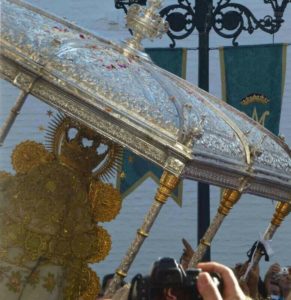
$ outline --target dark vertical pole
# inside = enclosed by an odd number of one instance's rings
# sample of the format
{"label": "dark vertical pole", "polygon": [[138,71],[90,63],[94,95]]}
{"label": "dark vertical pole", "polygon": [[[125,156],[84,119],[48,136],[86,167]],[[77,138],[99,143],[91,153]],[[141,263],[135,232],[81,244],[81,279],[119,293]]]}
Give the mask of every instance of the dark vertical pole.
{"label": "dark vertical pole", "polygon": [[[209,91],[209,31],[211,27],[212,0],[196,0],[196,5],[195,9],[197,18],[197,27],[199,34],[199,40],[198,63],[198,86],[204,90]],[[201,239],[208,228],[210,223],[210,189],[208,184],[198,182],[198,205],[197,209],[198,213],[198,229],[197,227],[198,244]],[[210,247],[203,259],[205,261],[210,261],[211,258]]]}

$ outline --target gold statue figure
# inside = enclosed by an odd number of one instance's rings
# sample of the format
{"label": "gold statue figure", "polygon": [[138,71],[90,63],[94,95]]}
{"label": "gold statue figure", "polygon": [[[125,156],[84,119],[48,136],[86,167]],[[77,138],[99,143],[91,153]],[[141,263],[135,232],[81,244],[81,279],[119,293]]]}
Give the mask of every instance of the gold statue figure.
{"label": "gold statue figure", "polygon": [[16,146],[12,154],[12,165],[16,173],[15,176],[5,172],[0,172],[0,293],[6,300],[23,299],[80,299],[87,300],[96,298],[100,286],[98,276],[88,267],[88,263],[103,261],[111,249],[111,238],[105,229],[96,223],[110,221],[119,213],[121,206],[121,198],[119,193],[112,185],[101,182],[101,178],[107,177],[117,165],[121,152],[121,148],[87,128],[67,117],[59,115],[49,130],[49,152],[43,144],[27,140]]}

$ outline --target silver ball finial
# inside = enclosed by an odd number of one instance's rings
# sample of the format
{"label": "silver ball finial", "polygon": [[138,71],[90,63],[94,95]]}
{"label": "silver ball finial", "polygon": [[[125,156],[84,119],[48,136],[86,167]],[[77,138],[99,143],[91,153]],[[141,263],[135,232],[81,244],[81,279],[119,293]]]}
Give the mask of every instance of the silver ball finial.
{"label": "silver ball finial", "polygon": [[141,45],[141,41],[146,38],[153,40],[154,39],[163,36],[161,35],[168,31],[169,27],[168,23],[159,16],[158,10],[161,6],[161,0],[149,0],[149,5],[147,8],[143,8],[140,6],[135,4],[130,6],[128,10],[127,18],[127,27],[133,31],[133,37],[127,41],[127,46],[133,49],[139,50],[143,50]]}

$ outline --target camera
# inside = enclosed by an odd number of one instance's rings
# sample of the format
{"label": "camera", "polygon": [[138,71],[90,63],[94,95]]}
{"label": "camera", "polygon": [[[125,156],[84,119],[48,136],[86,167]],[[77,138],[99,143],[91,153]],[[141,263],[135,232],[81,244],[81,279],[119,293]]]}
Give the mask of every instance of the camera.
{"label": "camera", "polygon": [[289,273],[288,267],[282,267],[279,273],[277,274],[282,275],[288,275]]}
{"label": "camera", "polygon": [[[151,300],[162,299],[162,293],[165,288],[172,288],[180,293],[180,299],[184,299],[195,300],[202,299],[197,289],[197,282],[198,276],[202,269],[189,269],[185,271],[180,264],[179,264],[172,258],[165,257],[160,259],[154,263],[149,276],[143,276],[139,273],[132,279],[131,286],[129,293],[128,300]],[[220,291],[222,291],[222,282],[218,274],[214,274],[210,274]]]}

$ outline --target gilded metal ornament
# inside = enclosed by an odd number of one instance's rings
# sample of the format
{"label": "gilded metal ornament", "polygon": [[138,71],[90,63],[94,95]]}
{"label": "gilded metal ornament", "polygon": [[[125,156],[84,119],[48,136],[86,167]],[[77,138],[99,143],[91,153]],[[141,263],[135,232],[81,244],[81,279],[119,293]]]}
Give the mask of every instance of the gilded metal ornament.
{"label": "gilded metal ornament", "polygon": [[155,196],[155,200],[160,203],[163,204],[165,203],[173,190],[177,185],[179,181],[179,177],[178,177],[174,175],[169,172],[165,171],[162,176],[160,180],[160,185]]}
{"label": "gilded metal ornament", "polygon": [[233,205],[235,205],[240,198],[241,196],[241,192],[237,191],[238,190],[224,189],[223,194],[223,196],[219,206],[218,211],[219,213],[225,216],[227,216],[230,210],[232,209]]}
{"label": "gilded metal ornament", "polygon": [[89,200],[91,204],[92,213],[94,218],[96,222],[107,222],[113,220],[118,214],[121,208],[121,196],[119,191],[111,185],[103,183],[100,181],[93,180],[90,182],[89,195]]}
{"label": "gilded metal ornament", "polygon": [[141,42],[144,38],[148,38],[152,39],[160,37],[168,31],[168,22],[164,21],[160,16],[156,10],[161,7],[161,0],[151,0],[149,7],[144,9],[139,6],[134,4],[128,9],[127,20],[127,25],[133,32],[133,38],[127,41],[128,48],[139,50],[143,49],[141,46]]}
{"label": "gilded metal ornament", "polygon": [[286,202],[278,202],[276,206],[276,207],[271,223],[272,224],[275,226],[279,227],[286,216],[290,213],[291,209],[291,204]]}
{"label": "gilded metal ornament", "polygon": [[48,148],[57,156],[61,163],[74,170],[92,178],[108,179],[111,174],[112,176],[121,163],[122,147],[103,137],[95,132],[91,129],[82,125],[78,122],[62,114],[58,114],[50,123],[47,135],[47,140]]}
{"label": "gilded metal ornament", "polygon": [[47,162],[53,161],[54,158],[52,154],[48,152],[42,144],[31,141],[24,141],[16,146],[12,154],[12,165],[15,171],[20,174],[24,174],[30,171],[34,167]]}
{"label": "gilded metal ornament", "polygon": [[100,226],[97,226],[96,229],[96,237],[95,239],[96,243],[96,247],[97,251],[89,258],[88,257],[88,262],[92,263],[99,262],[105,259],[108,254],[109,254],[111,247],[112,241],[111,243],[111,238],[107,231],[107,230]]}
{"label": "gilded metal ornament", "polygon": [[85,260],[92,263],[99,262],[105,259],[110,251],[111,247],[111,240],[110,236],[107,231],[102,226],[96,226],[92,231],[77,235],[73,237],[70,243],[72,252],[74,256],[80,259]]}
{"label": "gilded metal ornament", "polygon": [[[91,268],[87,267],[82,269],[81,278],[82,283],[81,288],[81,299],[86,300],[95,300],[101,288],[100,281],[99,277],[96,274]],[[84,282],[84,287],[83,285]]]}

